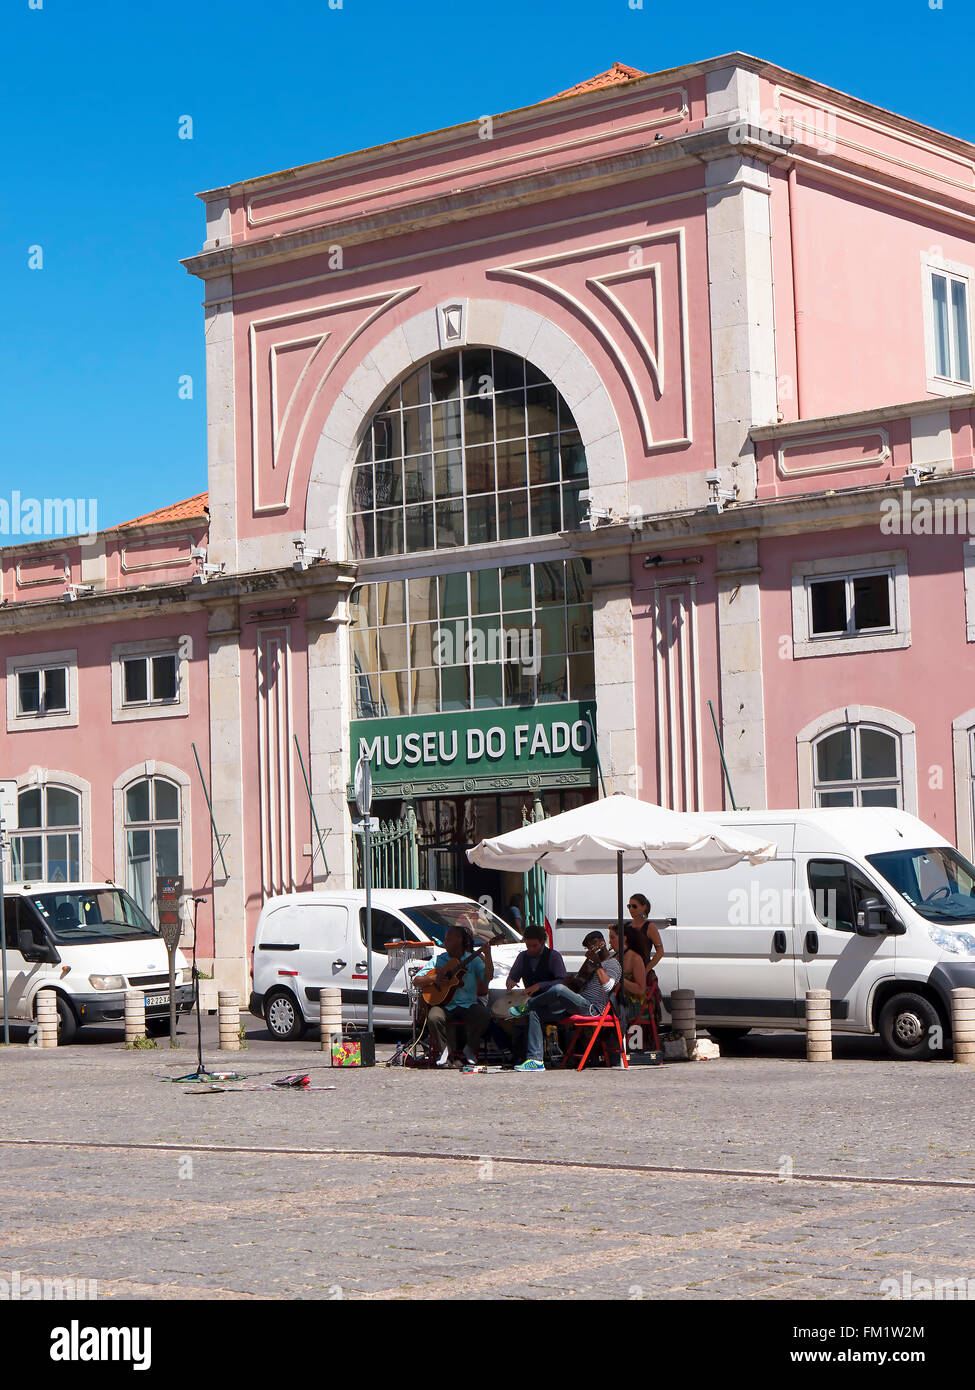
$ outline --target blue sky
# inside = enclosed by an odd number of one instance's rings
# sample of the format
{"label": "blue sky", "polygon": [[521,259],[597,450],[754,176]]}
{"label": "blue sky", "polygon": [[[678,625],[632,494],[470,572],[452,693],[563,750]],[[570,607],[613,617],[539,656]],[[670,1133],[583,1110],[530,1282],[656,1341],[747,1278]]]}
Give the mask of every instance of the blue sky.
{"label": "blue sky", "polygon": [[[345,0],[333,10],[327,0],[208,0],[201,4],[137,0],[5,0],[0,36],[5,70],[6,197],[0,202],[3,332],[0,342],[3,470],[0,495],[97,498],[99,526],[108,526],[202,490],[206,485],[202,288],[177,262],[200,248],[205,228],[199,190],[528,104],[621,61],[651,72],[739,48],[975,142],[975,112],[964,70],[975,39],[972,0],[876,0],[852,4],[694,3],[624,0]],[[180,117],[192,116],[193,140],[178,139]],[[179,399],[180,377],[193,377],[193,400]],[[43,268],[29,269],[29,247],[42,247]]]}

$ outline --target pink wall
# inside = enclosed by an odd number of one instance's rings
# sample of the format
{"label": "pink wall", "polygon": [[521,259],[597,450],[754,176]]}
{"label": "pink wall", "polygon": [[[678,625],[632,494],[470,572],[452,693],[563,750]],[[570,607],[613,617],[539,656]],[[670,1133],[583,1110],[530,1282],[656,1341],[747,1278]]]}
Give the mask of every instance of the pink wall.
{"label": "pink wall", "polygon": [[[795,807],[798,795],[796,734],[807,724],[830,711],[858,703],[888,709],[911,721],[917,728],[918,815],[952,840],[955,834],[951,736],[952,720],[975,705],[975,652],[966,639],[963,536],[890,536],[870,528],[762,540],[760,544],[762,633],[767,747],[775,753],[768,759],[768,805]],[[792,565],[795,561],[881,552],[896,549],[908,550],[911,646],[897,650],[791,659],[792,623],[791,591]]]}
{"label": "pink wall", "polygon": [[[202,894],[210,888],[211,839],[209,818],[191,747],[195,740],[202,764],[209,778],[209,715],[206,614],[185,612],[164,617],[34,631],[4,638],[4,657],[76,649],[78,654],[78,726],[2,734],[4,775],[24,777],[33,766],[48,769],[52,775],[64,770],[90,783],[91,871],[94,878],[110,877],[125,883],[126,864],[115,860],[113,786],[119,775],[148,759],[171,764],[190,777],[189,821],[192,837],[192,874],[186,869],[187,890]],[[189,661],[189,716],[112,723],[111,648],[115,643],[190,636],[195,659]],[[209,905],[200,909],[201,953],[208,956],[213,948]],[[0,707],[6,728],[6,667],[0,668]]]}

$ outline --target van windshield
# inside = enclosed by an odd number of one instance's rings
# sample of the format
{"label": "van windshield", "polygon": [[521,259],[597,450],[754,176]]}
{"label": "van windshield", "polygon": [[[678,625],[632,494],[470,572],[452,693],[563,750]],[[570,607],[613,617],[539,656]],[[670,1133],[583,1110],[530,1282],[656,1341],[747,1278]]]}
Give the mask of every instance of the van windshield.
{"label": "van windshield", "polygon": [[975,922],[975,867],[953,847],[938,846],[926,849],[903,850],[867,855],[867,860],[917,913],[929,921],[946,924]]}
{"label": "van windshield", "polygon": [[105,888],[88,891],[69,890],[33,896],[30,900],[57,942],[67,945],[84,942],[156,937],[160,934],[128,895],[121,890]]}
{"label": "van windshield", "polygon": [[451,926],[460,925],[468,927],[479,941],[485,941],[501,934],[506,942],[521,944],[521,938],[518,933],[490,910],[477,903],[432,902],[427,904],[402,908],[404,915],[417,925],[430,939],[443,947],[445,934]]}

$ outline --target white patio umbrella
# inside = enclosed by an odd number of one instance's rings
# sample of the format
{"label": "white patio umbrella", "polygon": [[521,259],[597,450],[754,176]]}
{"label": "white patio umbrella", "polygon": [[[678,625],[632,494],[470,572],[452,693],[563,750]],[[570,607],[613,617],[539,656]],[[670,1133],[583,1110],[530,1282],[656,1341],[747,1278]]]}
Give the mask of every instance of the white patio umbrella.
{"label": "white patio umbrella", "polygon": [[623,922],[623,877],[648,865],[661,874],[720,870],[746,860],[753,865],[776,858],[775,845],[743,832],[722,827],[698,815],[673,811],[620,793],[483,841],[467,852],[469,860],[480,867],[526,873],[537,866],[553,874],[589,875],[615,873],[617,877],[618,921]]}

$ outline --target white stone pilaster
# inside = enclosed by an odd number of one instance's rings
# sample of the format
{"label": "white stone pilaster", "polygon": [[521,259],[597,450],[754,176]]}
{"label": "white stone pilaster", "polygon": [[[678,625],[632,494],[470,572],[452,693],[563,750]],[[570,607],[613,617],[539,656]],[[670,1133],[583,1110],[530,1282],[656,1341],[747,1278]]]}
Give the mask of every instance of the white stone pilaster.
{"label": "white stone pilaster", "polygon": [[594,660],[596,695],[596,724],[599,754],[608,795],[618,791],[636,796],[641,794],[637,759],[634,674],[634,643],[631,605],[632,593],[629,553],[592,560]]}
{"label": "white stone pilaster", "polygon": [[[721,729],[727,766],[738,808],[763,809],[767,806],[763,663],[762,658],[758,541],[742,539],[717,545],[718,634],[721,690]],[[724,809],[730,809],[731,801],[725,788]]]}
{"label": "white stone pilaster", "polygon": [[209,777],[214,821],[220,836],[229,836],[223,850],[228,872],[225,877],[215,839],[213,845],[214,976],[219,988],[237,989],[245,1000],[249,988],[247,944],[242,768],[241,675],[239,617],[235,601],[211,610],[208,629],[209,651],[210,765],[203,761],[204,775]]}
{"label": "white stone pilaster", "polygon": [[232,294],[232,276],[228,274],[206,281],[207,301],[205,308],[208,480],[210,517],[208,556],[210,563],[224,563],[229,572],[238,570],[237,539],[237,493],[234,382],[234,358]]}

